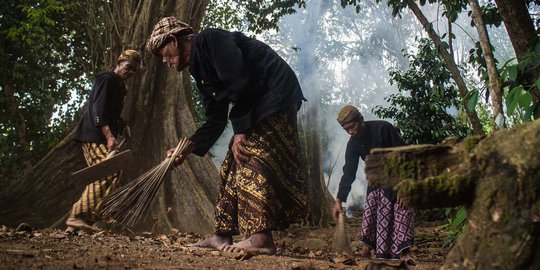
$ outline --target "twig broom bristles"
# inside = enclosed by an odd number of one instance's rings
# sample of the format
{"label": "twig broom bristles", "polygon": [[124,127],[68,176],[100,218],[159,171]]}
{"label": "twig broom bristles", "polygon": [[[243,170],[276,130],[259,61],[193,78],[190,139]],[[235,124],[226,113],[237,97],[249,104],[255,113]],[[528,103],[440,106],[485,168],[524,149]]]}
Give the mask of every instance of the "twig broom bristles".
{"label": "twig broom bristles", "polygon": [[191,150],[192,144],[190,140],[186,138],[182,138],[174,151],[172,156],[167,158],[160,163],[131,182],[121,187],[105,198],[101,207],[101,214],[103,219],[108,220],[117,226],[124,228],[133,226],[142,218],[146,216],[151,206],[153,201],[157,194],[165,176],[172,166],[175,159],[179,154],[187,155]]}
{"label": "twig broom bristles", "polygon": [[338,225],[337,223],[335,234],[334,232],[333,245],[336,253],[340,255],[352,256],[352,250],[348,242],[345,226],[345,216],[343,213],[339,213],[338,220]]}

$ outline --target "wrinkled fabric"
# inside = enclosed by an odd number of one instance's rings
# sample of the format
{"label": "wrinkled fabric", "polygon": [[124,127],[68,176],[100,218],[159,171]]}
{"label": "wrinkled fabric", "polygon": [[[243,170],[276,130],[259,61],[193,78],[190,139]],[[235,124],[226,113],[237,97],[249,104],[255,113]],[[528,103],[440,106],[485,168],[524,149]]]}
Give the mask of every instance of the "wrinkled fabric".
{"label": "wrinkled fabric", "polygon": [[[104,198],[119,187],[119,177],[122,171],[119,171],[105,178],[97,180],[88,185],[87,185],[80,198],[73,206],[69,218],[75,218],[84,220],[87,223],[91,224],[99,220],[99,209]],[[107,156],[109,152],[104,144],[94,143],[83,143],[82,146],[84,156],[86,161],[89,166],[102,162]]]}
{"label": "wrinkled fabric", "polygon": [[338,115],[337,120],[342,126],[347,123],[357,118],[359,118],[363,120],[363,116],[362,115],[357,108],[351,105],[346,105],[339,111]]}
{"label": "wrinkled fabric", "polygon": [[389,259],[398,259],[401,251],[414,245],[414,224],[415,214],[412,209],[402,209],[397,202],[393,202],[385,196],[385,192],[380,189],[373,189],[367,196],[362,221],[362,227],[360,235],[360,240],[374,250],[376,258]]}
{"label": "wrinkled fabric", "polygon": [[305,173],[300,154],[300,145],[298,135],[295,109],[285,113],[276,113],[268,117],[255,126],[253,130],[247,134],[249,141],[256,143],[254,147],[247,148],[254,153],[249,162],[240,167],[235,163],[233,153],[229,150],[220,171],[221,179],[221,188],[215,211],[216,222],[215,226],[216,234],[240,234],[244,236],[248,236],[261,231],[286,229],[290,224],[304,222],[309,214],[308,207],[308,200],[305,190]]}
{"label": "wrinkled fabric", "polygon": [[193,30],[188,24],[181,21],[176,18],[171,16],[172,17],[166,17],[160,20],[154,27],[149,39],[146,44],[146,49],[150,52],[155,55],[159,55],[159,50],[164,44],[168,37],[178,34],[193,34]]}
{"label": "wrinkled fabric", "polygon": [[139,52],[135,50],[129,49],[121,53],[117,60],[118,61],[130,61],[134,63],[134,64],[138,66],[139,65],[141,60],[141,56]]}

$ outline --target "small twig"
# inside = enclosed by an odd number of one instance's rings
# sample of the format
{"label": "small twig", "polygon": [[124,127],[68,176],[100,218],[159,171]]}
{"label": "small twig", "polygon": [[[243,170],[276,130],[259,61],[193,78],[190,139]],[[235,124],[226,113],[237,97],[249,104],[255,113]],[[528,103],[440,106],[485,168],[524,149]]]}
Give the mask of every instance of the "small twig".
{"label": "small twig", "polygon": [[122,40],[122,36],[121,36],[119,31],[115,20],[114,19],[114,15],[111,10],[108,4],[106,3],[105,2],[105,6],[108,12],[110,17],[116,33],[119,39]]}
{"label": "small twig", "polygon": [[143,0],[139,0],[137,3],[137,5],[133,14],[134,14],[127,30],[126,36],[127,35],[132,35],[132,29],[134,29],[134,24],[136,20],[136,18],[138,18],[140,14],[139,9],[141,5],[142,1]]}

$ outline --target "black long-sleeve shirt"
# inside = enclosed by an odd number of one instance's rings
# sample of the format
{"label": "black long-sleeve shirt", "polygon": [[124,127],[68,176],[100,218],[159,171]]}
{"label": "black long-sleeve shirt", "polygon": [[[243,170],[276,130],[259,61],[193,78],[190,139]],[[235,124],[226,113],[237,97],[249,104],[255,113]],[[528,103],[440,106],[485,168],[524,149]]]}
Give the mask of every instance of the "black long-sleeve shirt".
{"label": "black long-sleeve shirt", "polygon": [[351,186],[355,179],[360,157],[364,162],[366,157],[370,152],[372,148],[380,148],[402,146],[403,142],[396,128],[388,122],[378,120],[380,121],[366,121],[366,130],[361,135],[351,136],[347,144],[345,156],[345,164],[343,168],[343,175],[340,182],[337,197],[341,202],[345,202],[351,189]]}
{"label": "black long-sleeve shirt", "polygon": [[201,156],[206,154],[222,133],[230,119],[235,134],[245,133],[260,121],[274,112],[286,110],[292,106],[299,108],[301,101],[305,99],[303,95],[297,78],[290,66],[273,50],[267,45],[257,40],[247,37],[239,32],[232,32],[216,29],[205,29],[192,39],[189,71],[195,80],[203,99],[206,121],[190,138],[194,143],[196,147],[193,153]]}
{"label": "black long-sleeve shirt", "polygon": [[75,140],[83,142],[94,142],[105,143],[106,139],[101,130],[101,126],[108,125],[112,133],[116,138],[122,130],[124,125],[121,115],[124,103],[124,98],[127,92],[122,80],[118,75],[113,72],[104,72],[97,75],[87,104],[87,108],[78,125],[75,134]]}

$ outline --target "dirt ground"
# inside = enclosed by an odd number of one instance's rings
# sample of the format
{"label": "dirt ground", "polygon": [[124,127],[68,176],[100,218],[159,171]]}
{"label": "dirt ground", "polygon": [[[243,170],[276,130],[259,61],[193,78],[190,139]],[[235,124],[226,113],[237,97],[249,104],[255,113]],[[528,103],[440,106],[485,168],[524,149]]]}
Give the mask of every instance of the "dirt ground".
{"label": "dirt ground", "polygon": [[[274,236],[278,247],[278,254],[274,256],[254,256],[223,253],[218,251],[186,248],[185,245],[203,239],[200,235],[183,233],[167,234],[169,235],[148,233],[126,235],[103,231],[93,235],[84,233],[77,235],[68,235],[59,230],[33,230],[29,228],[8,228],[0,225],[0,269],[295,269],[299,270],[316,269],[365,269],[368,264],[381,262],[358,257],[348,259],[336,255],[333,250],[332,243],[334,228],[318,228],[299,226],[294,226],[285,231],[275,232]],[[440,222],[418,222],[416,229],[416,244],[412,250],[418,264],[415,269],[438,269],[449,250],[441,246],[447,232],[439,228]],[[347,236],[355,253],[362,244],[357,239],[360,223],[357,218],[347,219]],[[397,265],[397,262],[387,261],[385,263]]]}

